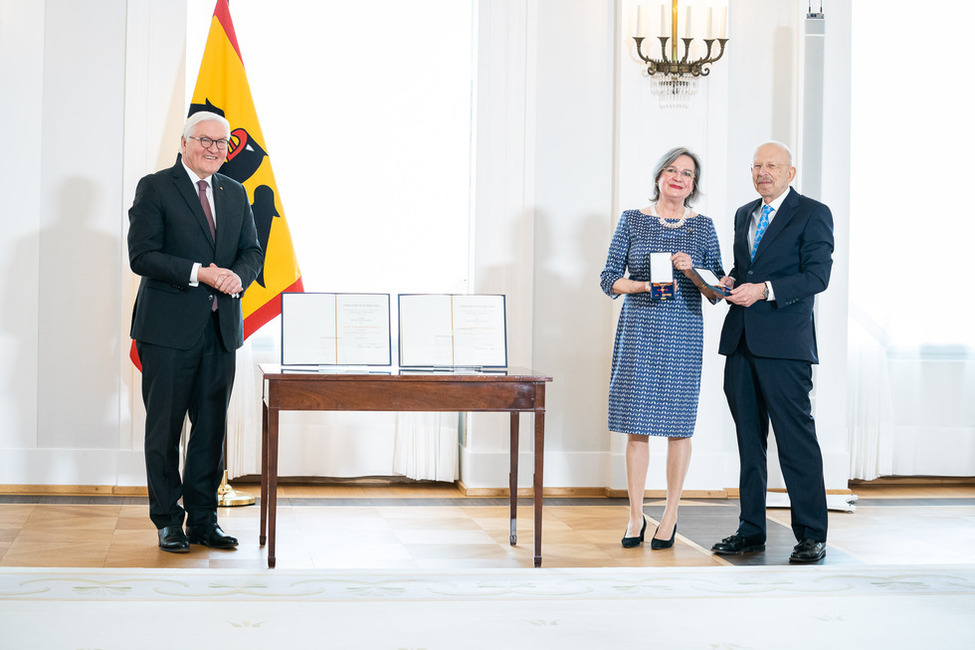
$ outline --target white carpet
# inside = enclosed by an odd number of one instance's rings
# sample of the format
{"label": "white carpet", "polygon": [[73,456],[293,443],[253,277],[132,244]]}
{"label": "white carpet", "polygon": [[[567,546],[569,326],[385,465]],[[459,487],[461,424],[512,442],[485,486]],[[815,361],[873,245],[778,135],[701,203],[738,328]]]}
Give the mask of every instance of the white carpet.
{"label": "white carpet", "polygon": [[969,649],[975,647],[975,565],[923,566],[822,566],[788,567],[466,570],[452,572],[108,569],[0,569],[0,647],[4,650],[206,648],[305,648],[449,650],[460,648],[691,648],[739,650],[760,649]]}

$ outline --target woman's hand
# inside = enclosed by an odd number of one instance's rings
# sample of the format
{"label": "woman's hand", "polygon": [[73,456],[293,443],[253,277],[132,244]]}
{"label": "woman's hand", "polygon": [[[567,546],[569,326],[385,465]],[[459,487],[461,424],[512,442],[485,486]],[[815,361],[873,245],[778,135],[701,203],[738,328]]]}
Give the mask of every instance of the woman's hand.
{"label": "woman's hand", "polygon": [[677,252],[670,258],[675,269],[681,271],[693,269],[693,262],[691,258],[687,253],[681,252]]}
{"label": "woman's hand", "polygon": [[651,286],[649,281],[637,281],[626,278],[621,278],[613,284],[613,292],[616,294],[624,294],[645,293],[651,291]]}

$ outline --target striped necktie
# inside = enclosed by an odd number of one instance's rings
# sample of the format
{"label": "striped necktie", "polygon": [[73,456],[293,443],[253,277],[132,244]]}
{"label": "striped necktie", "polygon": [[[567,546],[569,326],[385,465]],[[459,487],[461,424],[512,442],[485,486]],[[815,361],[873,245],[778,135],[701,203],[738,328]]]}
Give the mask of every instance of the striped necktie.
{"label": "striped necktie", "polygon": [[769,224],[769,217],[773,209],[770,205],[764,205],[762,211],[756,230],[754,241],[751,251],[751,260],[753,260],[757,251],[760,242]]}

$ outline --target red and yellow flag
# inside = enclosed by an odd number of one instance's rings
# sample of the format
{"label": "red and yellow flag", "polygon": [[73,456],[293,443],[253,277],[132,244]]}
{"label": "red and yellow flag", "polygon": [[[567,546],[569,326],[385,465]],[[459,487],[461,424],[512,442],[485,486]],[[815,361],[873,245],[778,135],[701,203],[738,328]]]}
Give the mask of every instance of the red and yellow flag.
{"label": "red and yellow flag", "polygon": [[290,233],[276,185],[267,148],[258,120],[231,17],[227,0],[217,1],[188,115],[205,110],[223,115],[231,124],[231,140],[227,160],[219,171],[243,184],[250,198],[260,243],[265,253],[264,267],[257,280],[248,287],[242,299],[244,338],[281,313],[279,296],[282,292],[303,291],[303,285]]}
{"label": "red and yellow flag", "polygon": [[[265,253],[264,267],[254,283],[248,287],[242,299],[244,339],[280,313],[280,293],[303,291],[302,279],[263,136],[261,131],[229,10],[228,0],[217,0],[195,89],[187,116],[204,110],[223,115],[231,124],[231,140],[227,160],[219,171],[239,182],[246,188],[251,202],[260,244]],[[134,340],[129,354],[137,369],[142,370]]]}
{"label": "red and yellow flag", "polygon": [[[280,293],[303,291],[303,285],[289,229],[276,185],[267,148],[261,131],[229,10],[228,0],[217,0],[195,89],[187,116],[205,110],[223,115],[231,124],[231,140],[227,160],[219,171],[244,185],[251,202],[260,244],[265,253],[263,270],[245,292],[242,301],[244,338],[246,338],[280,313]],[[134,340],[129,353],[133,363],[141,370]]]}

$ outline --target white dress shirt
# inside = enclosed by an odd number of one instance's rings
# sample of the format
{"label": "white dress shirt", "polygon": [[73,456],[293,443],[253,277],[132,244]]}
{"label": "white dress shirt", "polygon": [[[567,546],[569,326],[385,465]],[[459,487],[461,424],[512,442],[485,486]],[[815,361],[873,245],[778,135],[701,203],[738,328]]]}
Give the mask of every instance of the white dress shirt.
{"label": "white dress shirt", "polygon": [[[206,197],[209,203],[215,226],[216,222],[216,211],[213,196],[213,192],[210,180],[212,176],[203,179],[199,177],[183,162],[181,161],[191,181],[194,188],[198,189],[198,182],[202,180],[206,181],[207,185]],[[195,262],[191,270],[189,286],[194,287],[199,286],[198,276],[198,272],[202,265],[201,263]]]}

